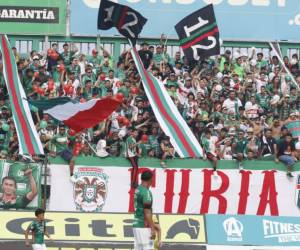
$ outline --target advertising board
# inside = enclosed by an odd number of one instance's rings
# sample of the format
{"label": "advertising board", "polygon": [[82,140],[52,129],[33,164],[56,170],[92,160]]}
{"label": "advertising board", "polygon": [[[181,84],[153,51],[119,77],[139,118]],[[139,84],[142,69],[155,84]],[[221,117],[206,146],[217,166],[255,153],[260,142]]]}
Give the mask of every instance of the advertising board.
{"label": "advertising board", "polygon": [[0,27],[1,33],[7,34],[26,35],[66,35],[66,9],[67,11],[66,2],[68,1],[55,0],[47,1],[33,0],[29,1],[23,0],[0,0]]}
{"label": "advertising board", "polygon": [[[106,245],[118,244],[120,246],[126,247],[125,249],[131,249],[133,241],[133,232],[132,228],[133,218],[133,214],[92,213],[69,213],[47,212],[45,216],[47,229],[56,246],[60,242],[57,247],[67,243],[71,244],[70,248],[74,242],[80,242],[75,249],[80,249],[81,243],[83,248],[86,245],[91,244],[92,249],[99,247],[106,243]],[[162,225],[162,240],[165,245],[190,246],[194,246],[194,249],[203,249],[199,246],[206,243],[206,235],[205,230],[204,217],[200,215],[157,215],[159,223]],[[1,248],[1,242],[5,242],[11,240],[24,240],[24,231],[28,226],[34,217],[32,212],[0,212],[0,250]],[[118,247],[119,250],[124,248]]]}
{"label": "advertising board", "polygon": [[[297,0],[222,0],[117,0],[116,2],[127,5],[141,12],[148,20],[140,37],[152,37],[157,38],[163,33],[173,38],[177,38],[174,25],[187,15],[201,8],[210,3],[214,3],[217,21],[222,39],[239,40],[261,40],[265,41],[276,40],[291,40],[299,41],[300,13],[300,6]],[[97,32],[97,17],[100,0],[71,0],[71,33],[78,35],[90,35],[94,36],[98,33],[104,36],[112,36],[119,35],[115,28],[108,31]]]}
{"label": "advertising board", "polygon": [[226,245],[237,245],[276,246],[280,247],[291,246],[300,246],[300,221],[299,217],[286,217],[278,216],[280,217],[264,216],[250,216],[228,215],[206,215],[206,225],[208,241],[209,244]]}

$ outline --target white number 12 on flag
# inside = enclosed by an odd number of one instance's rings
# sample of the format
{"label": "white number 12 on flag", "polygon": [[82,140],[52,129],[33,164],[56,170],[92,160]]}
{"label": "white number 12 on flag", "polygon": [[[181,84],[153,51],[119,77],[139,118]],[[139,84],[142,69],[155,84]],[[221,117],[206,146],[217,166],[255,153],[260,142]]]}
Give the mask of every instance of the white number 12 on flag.
{"label": "white number 12 on flag", "polygon": [[[132,16],[133,17],[133,21],[126,23],[120,28],[123,29],[127,31],[131,37],[135,38],[135,34],[131,31],[130,27],[135,26],[138,22],[138,18],[134,12],[129,11],[125,14],[128,16]],[[112,21],[112,17],[114,10],[115,7],[113,6],[109,7],[111,8],[106,8],[105,11],[107,12],[107,16],[104,20],[105,22]]]}
{"label": "white number 12 on flag", "polygon": [[[193,51],[193,56],[195,60],[199,60],[200,58],[200,57],[197,52],[197,49],[209,50],[215,47],[217,43],[216,39],[212,36],[208,36],[208,40],[211,41],[211,44],[207,46],[198,44],[199,45],[195,45],[191,46],[191,47]],[[187,37],[190,37],[192,32],[196,30],[209,23],[209,21],[208,20],[204,20],[200,17],[198,17],[198,23],[190,27],[186,26],[184,26],[184,30],[186,34]]]}

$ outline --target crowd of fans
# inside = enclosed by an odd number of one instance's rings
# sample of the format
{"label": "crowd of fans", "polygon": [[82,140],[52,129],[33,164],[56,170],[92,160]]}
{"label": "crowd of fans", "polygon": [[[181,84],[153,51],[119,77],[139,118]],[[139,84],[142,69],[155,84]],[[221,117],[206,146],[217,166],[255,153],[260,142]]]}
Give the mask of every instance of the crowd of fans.
{"label": "crowd of fans", "polygon": [[[198,62],[190,62],[178,51],[172,59],[164,45],[153,46],[143,43],[139,52],[145,67],[162,82],[187,123],[204,149],[204,159],[211,160],[215,169],[219,159],[236,161],[241,170],[243,161],[256,159],[282,161],[287,167],[287,176],[292,177],[292,168],[299,157],[297,143],[300,130],[297,126],[298,119],[300,125],[300,97],[299,93],[300,73],[298,55],[284,58],[285,67],[292,73],[290,75],[281,64],[277,56],[257,53],[254,48],[250,54],[237,53],[233,55],[228,49],[224,54]],[[25,59],[14,49],[20,79],[29,100],[40,100],[57,97],[68,96],[80,102],[85,102],[93,98],[100,98],[120,93],[124,94],[124,101],[119,109],[107,120],[79,134],[58,123],[46,114],[31,105],[32,115],[45,150],[51,156],[60,155],[70,163],[72,174],[75,157],[96,155],[100,157],[113,157],[122,156],[132,159],[142,157],[160,157],[162,167],[166,167],[165,159],[177,157],[169,137],[165,136],[150,106],[129,50],[122,53],[119,58],[115,58],[104,49],[92,51],[92,55],[84,55],[70,48],[70,44],[64,44],[63,51],[58,51],[57,44],[53,44],[46,54],[33,51]],[[10,108],[10,104],[2,73],[0,73],[0,158],[5,159],[18,160],[18,142]]]}

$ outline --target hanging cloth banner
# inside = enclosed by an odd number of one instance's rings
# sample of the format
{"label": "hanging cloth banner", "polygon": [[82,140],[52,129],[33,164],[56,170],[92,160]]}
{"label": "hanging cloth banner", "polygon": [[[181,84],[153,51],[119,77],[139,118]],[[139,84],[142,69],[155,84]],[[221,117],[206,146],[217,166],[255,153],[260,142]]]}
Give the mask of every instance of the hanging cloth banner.
{"label": "hanging cloth banner", "polygon": [[0,35],[0,50],[2,54],[3,68],[3,73],[9,95],[14,122],[16,128],[19,144],[19,155],[43,155],[44,153],[42,145],[33,122],[29,106],[26,97],[25,93],[19,78],[16,62],[10,44],[6,35]]}
{"label": "hanging cloth banner", "polygon": [[150,73],[145,70],[142,62],[135,47],[133,47],[132,52],[132,56],[138,71],[141,77],[144,88],[152,109],[162,129],[166,135],[170,137],[171,143],[178,154],[182,158],[188,158],[190,157],[195,158],[202,157],[203,153],[202,148],[191,130],[188,126],[186,122],[181,115],[178,110],[171,98],[167,92],[162,82],[161,82]]}

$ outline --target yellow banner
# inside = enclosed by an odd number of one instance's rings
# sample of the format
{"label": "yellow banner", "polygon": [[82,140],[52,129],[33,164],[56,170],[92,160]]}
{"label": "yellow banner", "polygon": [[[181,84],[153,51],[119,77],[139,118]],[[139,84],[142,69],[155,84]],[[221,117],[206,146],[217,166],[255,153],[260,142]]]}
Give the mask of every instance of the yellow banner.
{"label": "yellow banner", "polygon": [[[93,241],[124,242],[133,242],[133,237],[132,226],[133,218],[132,214],[93,213],[70,213],[48,212],[45,214],[47,229],[54,241]],[[162,241],[166,243],[181,243],[200,244],[206,242],[204,219],[203,215],[158,215],[158,219],[162,229]],[[13,240],[24,239],[24,231],[34,219],[34,214],[31,212],[0,212],[0,240],[8,239]]]}

